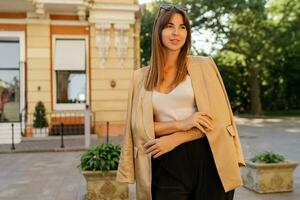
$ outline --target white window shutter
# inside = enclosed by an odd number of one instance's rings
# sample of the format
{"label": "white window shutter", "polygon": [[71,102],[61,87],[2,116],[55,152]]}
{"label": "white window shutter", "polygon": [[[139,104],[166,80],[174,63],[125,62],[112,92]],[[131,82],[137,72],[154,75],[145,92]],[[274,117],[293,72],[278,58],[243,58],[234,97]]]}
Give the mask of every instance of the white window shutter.
{"label": "white window shutter", "polygon": [[57,70],[85,70],[86,60],[85,40],[60,39],[57,39],[56,42],[55,46],[54,59],[54,69]]}

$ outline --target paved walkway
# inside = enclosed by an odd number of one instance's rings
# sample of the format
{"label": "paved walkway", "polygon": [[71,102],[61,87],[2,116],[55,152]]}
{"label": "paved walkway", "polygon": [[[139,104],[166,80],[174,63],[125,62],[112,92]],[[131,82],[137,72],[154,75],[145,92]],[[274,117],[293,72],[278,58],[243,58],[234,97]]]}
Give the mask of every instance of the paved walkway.
{"label": "paved walkway", "polygon": [[[15,144],[15,150],[11,150],[12,145],[10,144],[0,144],[0,153],[15,153],[15,152],[19,153],[42,152],[50,152],[73,151],[84,151],[85,149],[85,142],[84,135],[79,135],[75,136],[64,136],[64,142],[63,140],[64,148],[61,148],[61,137],[59,136],[40,137],[34,138],[23,138],[21,143]],[[105,138],[107,137],[101,137],[99,138],[95,135],[91,135],[91,146],[93,146],[99,143],[105,143],[107,139]],[[118,137],[116,136],[109,138],[109,142],[115,143],[117,144],[121,144],[122,138],[121,136]]]}
{"label": "paved walkway", "polygon": [[[10,145],[0,145],[0,177],[0,200],[82,200],[86,190],[86,182],[76,167],[79,163],[80,156],[83,152],[73,150],[80,150],[84,145],[83,137],[73,137],[66,138],[65,144],[65,148],[74,152],[55,152],[26,153],[34,150],[43,149],[54,151],[53,149],[60,149],[59,138],[52,138],[47,142],[40,139],[27,140],[15,146],[19,153],[15,154],[3,152],[10,152]],[[248,158],[256,152],[266,150],[271,150],[284,155],[289,159],[300,162],[300,118],[287,118],[257,119],[237,118],[238,127],[246,158]],[[283,200],[287,199],[292,200],[300,199],[300,166],[295,171],[295,177],[294,192],[263,195],[252,192],[244,188],[236,189],[235,200]],[[121,137],[110,138],[113,143],[121,143]],[[130,185],[131,199],[134,199],[134,185]],[[96,144],[99,140],[93,136],[92,144]],[[105,138],[100,138],[100,142],[105,142]]]}

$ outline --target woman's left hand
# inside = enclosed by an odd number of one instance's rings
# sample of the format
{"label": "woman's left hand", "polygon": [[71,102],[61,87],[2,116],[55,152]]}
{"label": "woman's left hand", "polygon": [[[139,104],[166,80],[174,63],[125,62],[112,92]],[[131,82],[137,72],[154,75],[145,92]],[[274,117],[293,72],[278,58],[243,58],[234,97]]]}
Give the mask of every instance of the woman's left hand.
{"label": "woman's left hand", "polygon": [[174,137],[172,133],[171,135],[168,135],[157,138],[154,139],[149,141],[144,144],[145,149],[145,153],[151,156],[153,156],[153,158],[157,158],[162,155],[172,150],[177,146],[179,145],[179,144],[176,139],[177,138],[172,138]]}

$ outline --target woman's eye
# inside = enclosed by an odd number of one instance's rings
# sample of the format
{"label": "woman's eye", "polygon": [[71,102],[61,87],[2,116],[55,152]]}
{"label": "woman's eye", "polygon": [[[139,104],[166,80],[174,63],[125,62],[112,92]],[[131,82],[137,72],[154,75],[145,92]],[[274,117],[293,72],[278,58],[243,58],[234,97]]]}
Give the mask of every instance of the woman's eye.
{"label": "woman's eye", "polygon": [[181,26],[182,29],[186,29],[186,26],[182,25],[184,26]]}
{"label": "woman's eye", "polygon": [[170,28],[174,27],[170,24],[169,24],[165,27]]}

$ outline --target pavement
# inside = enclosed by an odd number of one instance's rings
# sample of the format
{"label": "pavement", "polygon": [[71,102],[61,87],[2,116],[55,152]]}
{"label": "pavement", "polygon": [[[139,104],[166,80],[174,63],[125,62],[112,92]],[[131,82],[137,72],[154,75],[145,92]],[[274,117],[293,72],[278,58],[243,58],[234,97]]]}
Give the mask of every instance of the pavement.
{"label": "pavement", "polygon": [[[86,189],[86,182],[77,167],[79,163],[80,157],[84,149],[84,136],[66,136],[64,142],[65,147],[60,149],[60,137],[38,138],[24,139],[22,143],[15,145],[16,151],[10,151],[11,145],[0,145],[0,200],[83,200]],[[287,117],[285,118],[262,118],[258,119],[240,118],[236,118],[239,132],[244,152],[246,158],[249,158],[257,152],[264,151],[272,151],[282,154],[289,160],[300,162],[300,117]],[[300,166],[294,171],[294,192],[266,194],[258,194],[242,187],[237,189],[235,195],[235,200],[300,200]],[[98,138],[92,135],[91,146],[100,143],[105,142],[107,138]],[[122,137],[110,137],[110,142],[119,144],[122,144]],[[135,189],[134,185],[130,185],[130,199],[135,199]]]}
{"label": "pavement", "polygon": [[[85,140],[84,135],[72,135],[74,136],[67,135],[69,136],[64,136],[63,141],[63,148],[61,147],[62,145],[61,137],[59,136],[38,137],[32,138],[23,138],[21,143],[14,144],[16,150],[11,150],[12,144],[0,144],[0,153],[25,153],[48,152],[63,152],[78,151],[82,151],[86,150],[85,145]],[[106,137],[98,137],[92,133],[91,138],[90,146],[93,146],[99,143],[106,143],[107,139]],[[115,136],[113,137],[109,137],[108,141],[117,144],[121,144],[122,140],[122,137]]]}

